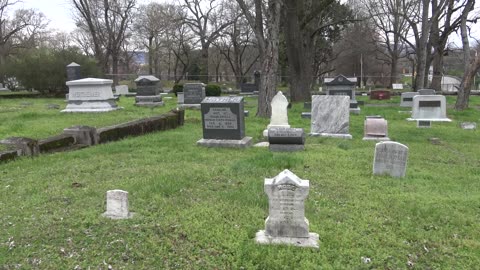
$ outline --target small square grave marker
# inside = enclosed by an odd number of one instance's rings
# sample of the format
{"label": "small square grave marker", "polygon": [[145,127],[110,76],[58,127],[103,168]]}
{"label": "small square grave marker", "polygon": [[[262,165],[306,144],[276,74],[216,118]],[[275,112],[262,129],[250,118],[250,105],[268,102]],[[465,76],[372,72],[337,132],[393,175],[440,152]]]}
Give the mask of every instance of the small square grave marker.
{"label": "small square grave marker", "polygon": [[128,196],[128,192],[121,190],[109,190],[106,194],[106,211],[102,216],[113,219],[127,219],[132,217],[133,213],[129,212],[128,207],[129,209]]}

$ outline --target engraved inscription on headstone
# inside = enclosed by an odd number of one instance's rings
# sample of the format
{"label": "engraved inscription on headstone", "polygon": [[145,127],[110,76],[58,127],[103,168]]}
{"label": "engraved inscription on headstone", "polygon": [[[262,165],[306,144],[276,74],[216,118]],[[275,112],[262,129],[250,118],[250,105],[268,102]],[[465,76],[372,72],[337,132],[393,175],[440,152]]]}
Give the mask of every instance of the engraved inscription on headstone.
{"label": "engraved inscription on headstone", "polygon": [[381,175],[385,174],[389,175],[393,177],[404,177],[406,173],[407,160],[408,156],[408,147],[404,145],[397,142],[378,142],[375,147],[375,154],[373,168],[373,174],[377,175]]}
{"label": "engraved inscription on headstone", "polygon": [[205,129],[237,129],[238,125],[237,116],[231,112],[230,108],[226,107],[210,107],[209,112],[204,115],[204,121]]}
{"label": "engraved inscription on headstone", "polygon": [[184,104],[200,104],[205,97],[205,88],[204,88],[202,83],[186,83],[183,88],[184,96]]}
{"label": "engraved inscription on headstone", "polygon": [[439,95],[416,95],[413,99],[412,114],[411,118],[406,119],[412,121],[419,121],[417,120],[426,121],[439,121],[450,122],[451,120],[447,118],[446,111],[446,100],[445,96]]}
{"label": "engraved inscription on headstone", "polygon": [[441,106],[441,102],[439,101],[419,101],[419,107],[439,107]]}

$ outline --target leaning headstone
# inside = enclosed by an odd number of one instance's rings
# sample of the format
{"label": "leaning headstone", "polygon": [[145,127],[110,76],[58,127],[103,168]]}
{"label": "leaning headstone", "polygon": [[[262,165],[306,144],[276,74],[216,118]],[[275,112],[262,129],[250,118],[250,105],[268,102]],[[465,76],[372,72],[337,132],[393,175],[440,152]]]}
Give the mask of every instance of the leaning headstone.
{"label": "leaning headstone", "polygon": [[145,76],[139,76],[135,81],[137,88],[137,93],[135,97],[135,105],[143,107],[152,107],[163,106],[164,104],[161,97],[160,93],[162,89],[159,79],[151,75]]}
{"label": "leaning headstone", "polygon": [[106,194],[106,211],[102,216],[112,219],[127,219],[132,217],[133,213],[129,212],[128,192],[121,190],[109,190]]}
{"label": "leaning headstone", "polygon": [[419,95],[435,95],[436,93],[437,92],[433,89],[419,89],[418,92]]}
{"label": "leaning headstone", "polygon": [[269,215],[265,222],[265,230],[260,230],[256,235],[256,242],[262,244],[284,244],[305,247],[310,247],[319,248],[318,242],[319,238],[318,234],[309,232],[309,223],[305,216],[305,200],[309,192],[309,180],[303,180],[288,170],[285,170],[272,179],[265,179],[264,188],[269,200]]}
{"label": "leaning headstone", "polygon": [[183,85],[184,101],[183,107],[199,108],[201,107],[201,103],[205,97],[206,96],[205,92],[205,88],[203,83],[186,83]]}
{"label": "leaning headstone", "polygon": [[334,78],[325,78],[324,82],[327,91],[327,95],[345,95],[349,96],[350,100],[349,107],[350,112],[356,114],[360,114],[360,109],[356,100],[355,91],[355,87],[357,82],[357,78],[348,78],[342,75],[339,75]]}
{"label": "leaning headstone", "polygon": [[461,128],[465,130],[475,130],[477,126],[476,122],[462,122],[460,125]]}
{"label": "leaning headstone", "polygon": [[287,99],[280,90],[279,90],[272,100],[271,103],[272,114],[271,112],[270,124],[266,127],[268,128],[263,131],[263,136],[266,137],[268,136],[268,129],[273,128],[289,128],[290,126],[288,123],[288,111],[287,111],[289,103]]}
{"label": "leaning headstone", "polygon": [[367,116],[364,122],[364,135],[363,140],[389,141],[388,134],[388,125],[387,120],[386,120],[382,117],[375,116],[373,117]]}
{"label": "leaning headstone", "polygon": [[305,134],[303,128],[269,128],[268,133],[268,137],[269,147],[270,151],[275,152],[287,152],[300,151],[305,150]]}
{"label": "leaning headstone", "polygon": [[413,103],[412,114],[411,118],[406,120],[413,121],[425,121],[448,122],[452,122],[448,117],[447,119],[446,110],[446,100],[445,96],[439,95],[418,95],[413,98]]}
{"label": "leaning headstone", "polygon": [[405,92],[401,94],[401,100],[400,107],[412,107],[413,105],[413,97],[419,94],[416,92]]}
{"label": "leaning headstone", "polygon": [[74,62],[73,62],[66,66],[67,76],[67,81],[72,81],[81,79],[81,66],[78,64]]}
{"label": "leaning headstone", "polygon": [[407,160],[408,156],[408,147],[400,143],[396,142],[378,142],[375,147],[375,151],[373,167],[373,175],[389,175],[393,177],[404,177],[406,173]]}
{"label": "leaning headstone", "polygon": [[115,94],[118,95],[127,95],[129,94],[129,90],[128,85],[119,85],[115,86]]}
{"label": "leaning headstone", "polygon": [[246,137],[245,133],[244,110],[243,97],[206,97],[201,104],[203,134],[203,138],[197,141],[197,145],[209,147],[245,148],[252,144],[252,137]]}
{"label": "leaning headstone", "polygon": [[62,112],[106,112],[121,109],[121,107],[118,107],[115,101],[112,90],[112,80],[93,78],[87,78],[78,80],[70,81],[66,83],[69,88],[68,104]]}
{"label": "leaning headstone", "polygon": [[332,96],[314,95],[312,98],[311,125],[311,136],[318,136],[351,139],[352,137],[349,133],[349,107],[350,101],[348,96]]}

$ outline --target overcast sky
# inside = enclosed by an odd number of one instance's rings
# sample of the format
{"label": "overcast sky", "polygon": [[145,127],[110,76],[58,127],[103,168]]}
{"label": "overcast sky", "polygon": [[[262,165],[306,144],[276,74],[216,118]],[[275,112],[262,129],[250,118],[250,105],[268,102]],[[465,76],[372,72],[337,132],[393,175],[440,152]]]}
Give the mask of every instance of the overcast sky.
{"label": "overcast sky", "polygon": [[[75,25],[72,16],[72,0],[22,0],[22,3],[15,4],[14,8],[32,8],[36,9],[44,14],[50,21],[49,28],[56,29],[61,31],[70,32],[75,29]],[[473,35],[474,37],[479,38],[480,36],[480,25],[472,25]],[[159,2],[174,2],[174,0],[139,0],[138,3]],[[459,46],[461,46],[460,37],[455,37],[454,33],[450,39],[450,42],[453,42]]]}

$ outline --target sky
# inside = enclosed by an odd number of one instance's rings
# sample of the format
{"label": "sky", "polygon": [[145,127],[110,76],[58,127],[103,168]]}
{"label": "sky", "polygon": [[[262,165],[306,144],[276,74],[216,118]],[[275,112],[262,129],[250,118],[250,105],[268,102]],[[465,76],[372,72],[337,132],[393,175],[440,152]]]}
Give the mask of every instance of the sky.
{"label": "sky", "polygon": [[[14,9],[21,8],[32,8],[37,10],[43,13],[50,21],[49,28],[54,29],[65,32],[70,32],[75,29],[75,25],[73,19],[72,12],[72,0],[22,0],[22,2],[17,4],[13,7]],[[480,37],[480,25],[474,25],[472,29],[474,33],[473,36]],[[175,0],[140,0],[138,1],[140,4],[147,3],[152,1],[159,2],[172,2]],[[450,41],[460,46],[461,44],[460,38],[454,34],[450,39]]]}

